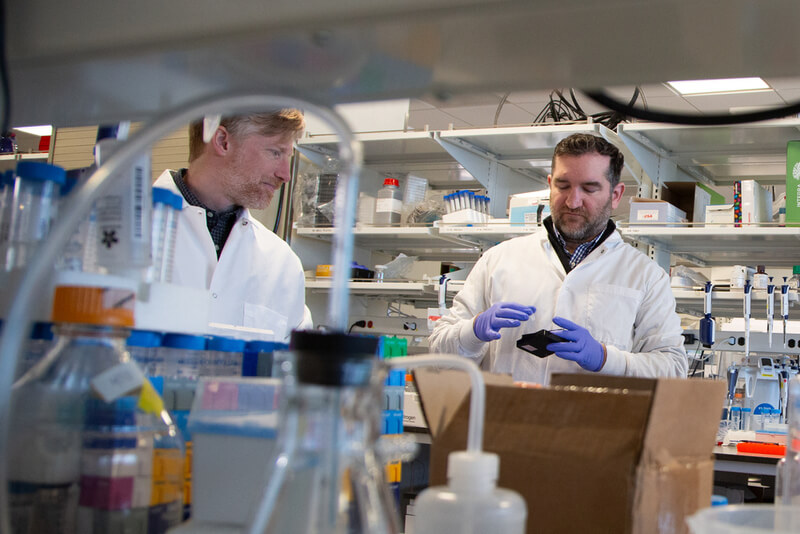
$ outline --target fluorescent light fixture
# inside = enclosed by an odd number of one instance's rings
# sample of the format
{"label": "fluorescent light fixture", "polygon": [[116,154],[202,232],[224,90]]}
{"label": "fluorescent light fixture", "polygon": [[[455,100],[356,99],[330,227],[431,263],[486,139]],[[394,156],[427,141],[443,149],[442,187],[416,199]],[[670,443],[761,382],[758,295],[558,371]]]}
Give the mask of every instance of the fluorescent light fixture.
{"label": "fluorescent light fixture", "polygon": [[45,136],[52,135],[52,125],[41,125],[39,126],[17,127],[13,129],[18,131],[27,133],[38,136]]}
{"label": "fluorescent light fixture", "polygon": [[758,77],[750,77],[748,78],[714,79],[702,80],[670,81],[666,84],[682,95],[692,95],[722,93],[729,93],[754,91],[771,89],[765,81]]}

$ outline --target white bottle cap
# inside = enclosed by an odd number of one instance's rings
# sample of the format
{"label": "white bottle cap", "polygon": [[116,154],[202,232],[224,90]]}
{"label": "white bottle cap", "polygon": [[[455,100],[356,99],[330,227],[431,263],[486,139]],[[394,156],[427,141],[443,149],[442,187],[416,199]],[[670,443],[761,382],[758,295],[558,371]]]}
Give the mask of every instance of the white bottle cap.
{"label": "white bottle cap", "polygon": [[495,486],[499,471],[499,456],[493,453],[462,451],[452,452],[448,457],[448,482],[451,487],[466,488],[477,490],[491,491]]}

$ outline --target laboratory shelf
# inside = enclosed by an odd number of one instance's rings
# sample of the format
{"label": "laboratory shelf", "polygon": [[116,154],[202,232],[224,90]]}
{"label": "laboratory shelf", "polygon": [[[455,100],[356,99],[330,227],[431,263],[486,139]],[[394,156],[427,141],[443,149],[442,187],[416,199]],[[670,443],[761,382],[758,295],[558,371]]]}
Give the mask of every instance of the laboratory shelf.
{"label": "laboratory shelf", "polygon": [[[348,286],[351,295],[358,296],[377,297],[398,300],[422,300],[434,302],[438,300],[438,282],[429,280],[425,281],[365,281],[351,280]],[[313,293],[328,293],[332,286],[332,280],[318,279],[307,279],[305,283],[307,290]],[[449,281],[447,287],[448,301],[463,287],[463,281]]]}
{"label": "laboratory shelf", "polygon": [[[435,138],[432,131],[385,131],[381,132],[358,133],[355,137],[362,144],[364,166],[380,174],[396,176],[406,174],[413,174],[427,179],[432,188],[444,189],[481,188],[481,184],[456,161]],[[300,139],[297,144],[298,150],[316,163],[314,155],[336,155],[338,148],[338,137],[333,134],[319,134]]]}
{"label": "laboratory shelf", "polygon": [[[388,253],[402,252],[408,255],[416,256],[420,259],[462,261],[476,260],[480,253],[483,243],[477,240],[463,238],[457,235],[441,234],[437,228],[426,226],[421,227],[357,227],[353,229],[354,241],[355,246]],[[334,227],[297,227],[296,231],[298,236],[313,238],[328,241],[332,240],[334,233]]]}
{"label": "laboratory shelf", "polygon": [[730,185],[739,180],[754,179],[763,184],[785,184],[786,170],[786,147],[788,141],[800,139],[800,118],[790,118],[724,126],[693,126],[652,123],[619,124],[618,131],[623,138],[629,136],[651,150],[662,154],[673,163],[695,175],[707,178],[715,185]]}
{"label": "laboratory shelf", "polygon": [[[743,315],[743,289],[731,289],[725,286],[715,287],[712,293],[712,317],[739,317]],[[704,290],[700,287],[687,288],[673,287],[672,291],[676,301],[676,308],[678,312],[702,317],[704,310]],[[767,294],[765,289],[754,289],[751,293],[751,317],[761,319],[766,317],[766,303]],[[789,319],[794,320],[800,319],[800,311],[798,293],[794,290],[789,290]],[[781,303],[780,286],[777,286],[774,298],[774,316],[776,321],[780,320]]]}
{"label": "laboratory shelf", "polygon": [[619,229],[623,237],[643,244],[650,245],[676,255],[698,266],[753,265],[761,264],[778,267],[789,267],[800,264],[800,227],[774,227],[754,226],[730,227],[688,227],[620,226]]}
{"label": "laboratory shelf", "polygon": [[542,231],[542,227],[537,225],[528,225],[522,224],[516,225],[512,225],[506,222],[500,224],[484,223],[471,225],[457,224],[445,224],[440,222],[438,227],[439,235],[452,235],[467,239],[479,241],[486,245],[492,245],[505,240]]}

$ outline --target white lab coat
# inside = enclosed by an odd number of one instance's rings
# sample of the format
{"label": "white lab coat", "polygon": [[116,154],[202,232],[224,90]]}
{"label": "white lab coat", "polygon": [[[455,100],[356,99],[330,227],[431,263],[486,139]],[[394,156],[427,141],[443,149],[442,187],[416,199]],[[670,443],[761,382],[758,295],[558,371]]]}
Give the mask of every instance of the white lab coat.
{"label": "white lab coat", "polygon": [[[206,209],[188,204],[185,200],[179,219],[172,275],[172,283],[210,290],[211,301],[210,322],[272,330],[276,341],[288,342],[291,330],[311,328],[311,318],[305,306],[304,274],[301,262],[289,245],[253,218],[248,209],[242,209],[218,259],[206,222]],[[168,170],[159,176],[154,185],[181,194]]]}
{"label": "white lab coat", "polygon": [[[596,339],[606,345],[607,359],[601,373],[606,374],[648,377],[685,377],[688,369],[687,357],[683,344],[682,332],[667,274],[657,264],[623,241],[616,230],[567,275],[545,231],[535,233],[503,242],[488,250],[479,260],[467,278],[464,287],[456,296],[449,314],[438,320],[430,338],[430,350],[461,355],[477,360],[484,369],[512,375],[515,380],[547,384],[553,372],[585,372],[576,363],[553,356],[540,358],[516,348],[516,341],[522,335],[544,329],[559,329],[552,322],[553,316],[561,316],[587,328]],[[500,330],[501,339],[487,343],[478,340],[473,331],[473,318],[494,304],[504,300],[536,307],[536,313],[519,327]]]}

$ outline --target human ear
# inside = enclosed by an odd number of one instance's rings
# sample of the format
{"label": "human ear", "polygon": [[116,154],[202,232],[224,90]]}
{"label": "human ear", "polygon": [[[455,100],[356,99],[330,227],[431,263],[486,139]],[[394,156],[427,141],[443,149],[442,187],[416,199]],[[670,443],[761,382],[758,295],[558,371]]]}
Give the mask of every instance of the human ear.
{"label": "human ear", "polygon": [[231,138],[230,132],[223,126],[218,126],[211,139],[210,143],[215,154],[219,156],[223,156],[230,152],[231,148],[230,146]]}
{"label": "human ear", "polygon": [[622,198],[625,188],[624,184],[620,182],[613,188],[612,193],[612,209],[616,209]]}

